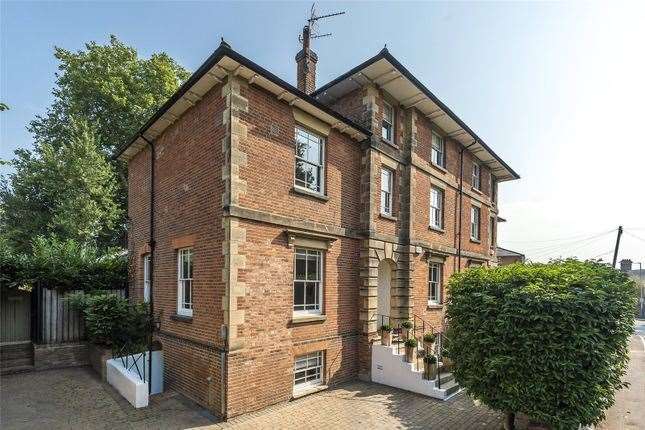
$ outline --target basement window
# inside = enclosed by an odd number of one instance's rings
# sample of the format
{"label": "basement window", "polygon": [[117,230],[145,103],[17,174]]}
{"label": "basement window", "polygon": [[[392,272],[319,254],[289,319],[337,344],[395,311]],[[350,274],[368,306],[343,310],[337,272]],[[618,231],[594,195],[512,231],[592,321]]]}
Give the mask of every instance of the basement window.
{"label": "basement window", "polygon": [[393,137],[394,127],[394,110],[392,106],[386,102],[383,102],[382,132],[382,138],[386,141],[390,143],[394,143]]}
{"label": "basement window", "polygon": [[318,351],[309,354],[296,357],[294,364],[294,392],[296,393],[311,387],[322,385],[323,381],[323,351]]}

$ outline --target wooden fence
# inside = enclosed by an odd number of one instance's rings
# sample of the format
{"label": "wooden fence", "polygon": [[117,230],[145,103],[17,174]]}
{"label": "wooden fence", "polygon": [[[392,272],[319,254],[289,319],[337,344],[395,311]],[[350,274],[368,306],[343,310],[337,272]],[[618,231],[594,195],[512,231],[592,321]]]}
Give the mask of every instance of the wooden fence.
{"label": "wooden fence", "polygon": [[[31,323],[31,333],[32,341],[39,344],[56,344],[70,342],[77,342],[85,339],[85,329],[83,319],[79,311],[72,308],[66,297],[76,291],[63,293],[41,287],[36,287],[32,290]],[[115,290],[111,290],[112,293],[127,298],[127,288]]]}

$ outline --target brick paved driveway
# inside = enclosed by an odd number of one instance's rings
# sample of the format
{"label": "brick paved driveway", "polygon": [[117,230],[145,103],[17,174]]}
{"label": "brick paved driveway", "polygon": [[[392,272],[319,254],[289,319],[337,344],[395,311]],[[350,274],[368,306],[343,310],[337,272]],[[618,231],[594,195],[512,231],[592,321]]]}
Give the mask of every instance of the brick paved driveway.
{"label": "brick paved driveway", "polygon": [[447,402],[443,402],[400,390],[370,383],[354,382],[294,401],[277,405],[259,412],[232,419],[225,423],[219,423],[203,409],[176,393],[169,392],[153,397],[150,408],[135,410],[108,385],[101,382],[89,367],[65,369],[3,376],[0,380],[0,427],[4,430],[41,428],[54,429],[177,429],[195,428],[212,430],[229,429],[359,429],[500,429],[500,416],[483,407],[477,407],[466,395],[457,395]]}

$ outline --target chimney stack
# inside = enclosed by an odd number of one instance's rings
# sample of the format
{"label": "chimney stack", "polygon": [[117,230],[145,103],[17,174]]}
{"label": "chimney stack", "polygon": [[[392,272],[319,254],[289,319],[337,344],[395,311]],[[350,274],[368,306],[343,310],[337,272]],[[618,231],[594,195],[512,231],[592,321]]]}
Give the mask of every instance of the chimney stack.
{"label": "chimney stack", "polygon": [[317,54],[310,49],[311,32],[309,24],[303,27],[302,40],[303,48],[295,57],[297,65],[297,88],[307,94],[311,94],[316,88],[316,64],[318,60]]}
{"label": "chimney stack", "polygon": [[627,273],[631,271],[632,269],[632,260],[628,259],[624,259],[620,261],[620,271],[623,272]]}

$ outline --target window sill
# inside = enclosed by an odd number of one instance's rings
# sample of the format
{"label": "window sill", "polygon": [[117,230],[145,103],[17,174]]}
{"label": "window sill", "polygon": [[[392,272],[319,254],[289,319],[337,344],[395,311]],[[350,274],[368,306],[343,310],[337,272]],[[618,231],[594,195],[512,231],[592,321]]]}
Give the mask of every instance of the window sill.
{"label": "window sill", "polygon": [[448,172],[446,168],[442,166],[431,161],[430,164],[431,166],[445,174],[449,173]]}
{"label": "window sill", "polygon": [[444,305],[443,304],[429,303],[428,302],[427,309],[428,310],[438,310],[443,309]]}
{"label": "window sill", "polygon": [[445,229],[432,226],[430,226],[427,228],[431,231],[432,231],[443,234],[445,233]]}
{"label": "window sill", "polygon": [[192,316],[176,314],[177,313],[173,314],[170,317],[171,320],[176,321],[190,323],[192,322],[193,318]]}
{"label": "window sill", "polygon": [[391,141],[389,141],[383,138],[381,138],[381,141],[391,147],[397,149],[399,149],[398,145]]}
{"label": "window sill", "polygon": [[296,389],[294,388],[293,396],[292,397],[293,399],[297,399],[308,395],[316,393],[327,389],[329,387],[326,385],[318,385],[316,386],[304,387],[300,389]]}
{"label": "window sill", "polygon": [[471,190],[476,193],[480,195],[483,195],[483,192],[481,190],[474,187],[471,187]]}
{"label": "window sill", "polygon": [[481,240],[474,238],[471,237],[470,240],[470,242],[478,244],[481,244]]}
{"label": "window sill", "polygon": [[323,314],[293,314],[291,321],[292,324],[300,324],[316,322],[324,322],[327,317]]}
{"label": "window sill", "polygon": [[383,213],[379,213],[379,217],[382,218],[392,221],[396,222],[398,220],[397,217]]}
{"label": "window sill", "polygon": [[294,193],[318,199],[325,202],[329,200],[329,197],[325,196],[325,195],[296,186],[295,186],[291,189]]}

